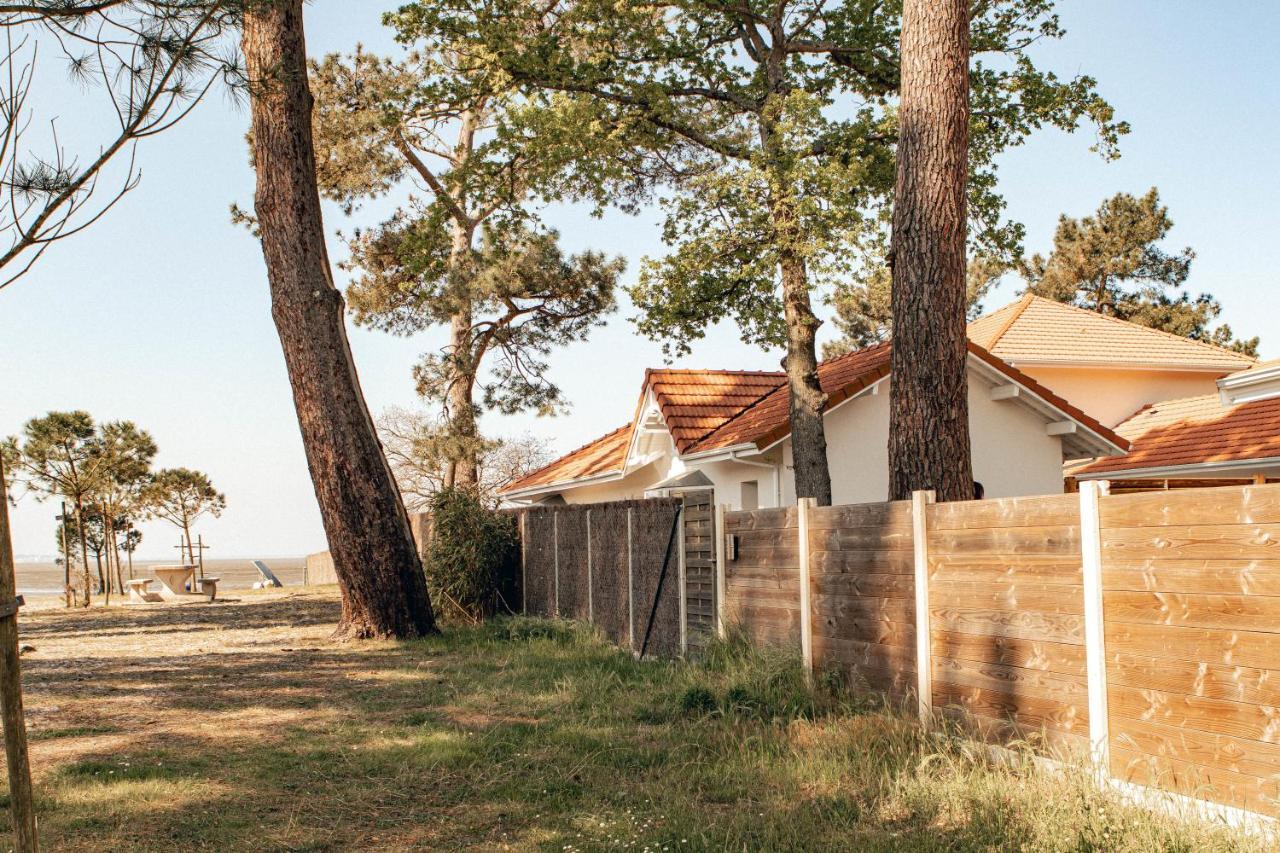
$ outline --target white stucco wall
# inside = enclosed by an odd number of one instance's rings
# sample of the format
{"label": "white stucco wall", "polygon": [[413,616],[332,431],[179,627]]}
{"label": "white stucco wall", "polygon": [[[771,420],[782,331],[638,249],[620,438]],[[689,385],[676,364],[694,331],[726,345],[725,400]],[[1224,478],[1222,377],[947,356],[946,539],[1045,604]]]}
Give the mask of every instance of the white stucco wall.
{"label": "white stucco wall", "polygon": [[1018,364],[1019,369],[1109,427],[1113,427],[1131,416],[1144,406],[1159,401],[1217,393],[1216,380],[1224,373],[1145,370],[1122,370],[1101,368],[1043,367],[1032,364]]}
{"label": "white stucco wall", "polygon": [[[1060,493],[1063,489],[1062,440],[1046,433],[1046,418],[1015,399],[993,402],[990,395],[992,382],[981,372],[971,370],[969,396],[974,477],[984,485],[986,498]],[[889,381],[881,381],[875,394],[866,394],[840,405],[826,416],[828,455],[833,484],[833,500],[837,504],[885,501],[888,490]],[[560,493],[569,504],[642,498],[651,486],[695,468],[702,471],[714,484],[717,500],[735,509],[741,508],[742,482],[757,482],[760,507],[777,506],[774,470],[733,461],[705,462],[679,460],[669,440],[660,457],[620,480],[568,489]],[[781,473],[782,506],[796,503],[789,437],[760,460],[772,464],[783,462]]]}
{"label": "white stucco wall", "polygon": [[[972,454],[975,479],[983,484],[988,498],[1061,493],[1063,489],[1062,451],[1060,438],[1047,435],[1045,419],[1015,401],[993,401],[990,397],[990,385],[982,376],[971,376],[969,394]],[[880,383],[877,393],[856,398],[828,413],[826,420],[828,459],[832,475],[833,503],[841,504],[885,501],[888,491],[889,380]],[[784,499],[787,504],[795,503],[794,481],[791,469],[790,439],[784,447],[788,462]]]}

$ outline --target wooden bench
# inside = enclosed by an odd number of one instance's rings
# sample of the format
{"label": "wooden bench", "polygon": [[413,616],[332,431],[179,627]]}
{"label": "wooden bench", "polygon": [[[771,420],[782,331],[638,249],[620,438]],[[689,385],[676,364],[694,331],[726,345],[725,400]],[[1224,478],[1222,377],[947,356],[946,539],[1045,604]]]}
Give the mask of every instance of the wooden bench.
{"label": "wooden bench", "polygon": [[145,578],[126,581],[126,585],[130,601],[137,603],[145,603],[162,601],[163,597],[158,593],[150,591],[149,587],[153,581],[150,579]]}
{"label": "wooden bench", "polygon": [[205,577],[196,582],[200,593],[207,594],[209,601],[213,601],[216,597],[216,590],[220,577]]}

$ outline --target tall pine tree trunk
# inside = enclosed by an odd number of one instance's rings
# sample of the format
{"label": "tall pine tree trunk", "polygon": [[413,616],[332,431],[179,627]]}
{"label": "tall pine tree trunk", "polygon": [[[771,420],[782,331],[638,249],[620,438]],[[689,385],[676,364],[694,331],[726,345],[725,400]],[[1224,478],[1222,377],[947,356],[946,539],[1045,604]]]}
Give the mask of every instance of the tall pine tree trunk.
{"label": "tall pine tree trunk", "polygon": [[969,0],[905,0],[901,36],[901,90],[900,123],[892,241],[892,282],[893,334],[889,453],[890,499],[907,499],[913,490],[933,489],[939,500],[961,500],[973,497],[966,373],[966,201],[969,104]]}
{"label": "tall pine tree trunk", "polygon": [[257,176],[255,204],[272,297],[272,312],[282,344],[307,458],[342,595],[342,619],[337,633],[353,637],[416,637],[435,631],[435,622],[420,559],[412,540],[409,521],[362,395],[344,327],[344,303],[331,278],[316,180],[311,121],[312,100],[307,81],[302,0],[280,0],[252,5],[246,13],[242,43],[250,85],[254,164]]}
{"label": "tall pine tree trunk", "polygon": [[456,456],[452,461],[454,468],[453,486],[473,490],[478,484],[478,428],[473,395],[477,368],[472,347],[472,313],[469,301],[465,307],[455,312],[451,319],[450,359],[454,360],[450,372],[451,383],[449,387],[449,431],[457,446]]}

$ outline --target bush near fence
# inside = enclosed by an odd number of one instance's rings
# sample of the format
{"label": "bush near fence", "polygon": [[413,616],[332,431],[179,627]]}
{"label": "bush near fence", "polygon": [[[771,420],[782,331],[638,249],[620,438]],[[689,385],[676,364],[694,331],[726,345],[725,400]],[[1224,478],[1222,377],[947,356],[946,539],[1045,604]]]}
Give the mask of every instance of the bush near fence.
{"label": "bush near fence", "polygon": [[[1280,486],[1270,485],[1115,495],[1064,495],[944,504],[905,502],[829,508],[808,507],[726,513],[724,533],[736,537],[737,558],[723,566],[726,616],[759,642],[807,647],[812,667],[841,669],[855,682],[902,699],[925,687],[925,711],[954,717],[982,737],[1001,743],[1029,737],[1048,753],[1094,756],[1113,778],[1270,815],[1280,815]],[[917,673],[921,629],[927,630],[925,681]],[[806,620],[800,606],[802,575],[807,573],[810,603]],[[916,601],[927,601],[926,618],[917,618]]]}

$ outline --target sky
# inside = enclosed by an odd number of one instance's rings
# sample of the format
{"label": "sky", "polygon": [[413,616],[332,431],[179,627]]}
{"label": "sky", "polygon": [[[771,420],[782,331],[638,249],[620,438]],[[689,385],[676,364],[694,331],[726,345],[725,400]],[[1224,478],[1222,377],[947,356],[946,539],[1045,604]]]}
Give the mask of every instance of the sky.
{"label": "sky", "polygon": [[[295,556],[326,548],[274,325],[260,248],[227,214],[232,202],[251,207],[254,181],[244,141],[248,109],[217,93],[174,130],[146,142],[139,151],[142,183],[94,227],[52,248],[29,275],[0,292],[0,436],[16,434],[26,420],[51,410],[86,409],[100,421],[130,419],[152,432],[160,448],[157,465],[203,469],[229,500],[226,513],[199,526],[213,558]],[[1175,223],[1167,245],[1197,251],[1188,287],[1213,293],[1224,305],[1223,319],[1241,336],[1261,335],[1263,357],[1280,357],[1280,276],[1265,249],[1280,230],[1280,171],[1275,160],[1280,130],[1280,59],[1272,39],[1280,24],[1280,4],[1256,1],[1229,5],[1163,0],[1063,0],[1058,4],[1067,38],[1035,48],[1036,61],[1065,77],[1086,72],[1133,130],[1121,143],[1122,158],[1109,164],[1090,152],[1092,133],[1043,132],[1000,161],[1001,186],[1011,217],[1026,225],[1028,251],[1048,251],[1058,215],[1085,216],[1116,191],[1141,193],[1157,185]],[[645,367],[662,365],[661,344],[640,338],[628,318],[635,313],[625,299],[618,312],[587,341],[556,353],[551,370],[573,408],[569,415],[555,418],[486,414],[482,426],[491,436],[532,433],[565,452],[623,424],[631,416]],[[407,340],[351,327],[351,345],[371,411],[417,405],[410,368],[422,353],[440,349],[444,335],[432,331]],[[555,207],[542,212],[569,250],[596,249],[627,258],[629,283],[642,257],[662,254],[657,216],[611,213],[597,220],[578,207]],[[305,8],[310,53],[394,49],[378,18],[391,0],[315,0]],[[782,354],[741,344],[732,328],[717,327],[678,365],[690,367],[776,369]],[[55,507],[27,495],[13,512],[16,553],[30,557],[52,555]],[[142,558],[172,558],[178,532],[156,521],[145,525]],[[325,207],[328,233],[379,220],[386,206],[372,205],[350,220],[332,205]],[[991,310],[1015,298],[1021,283],[1011,277],[984,303]],[[91,123],[70,104],[61,121]],[[343,254],[335,237],[330,254]]]}

